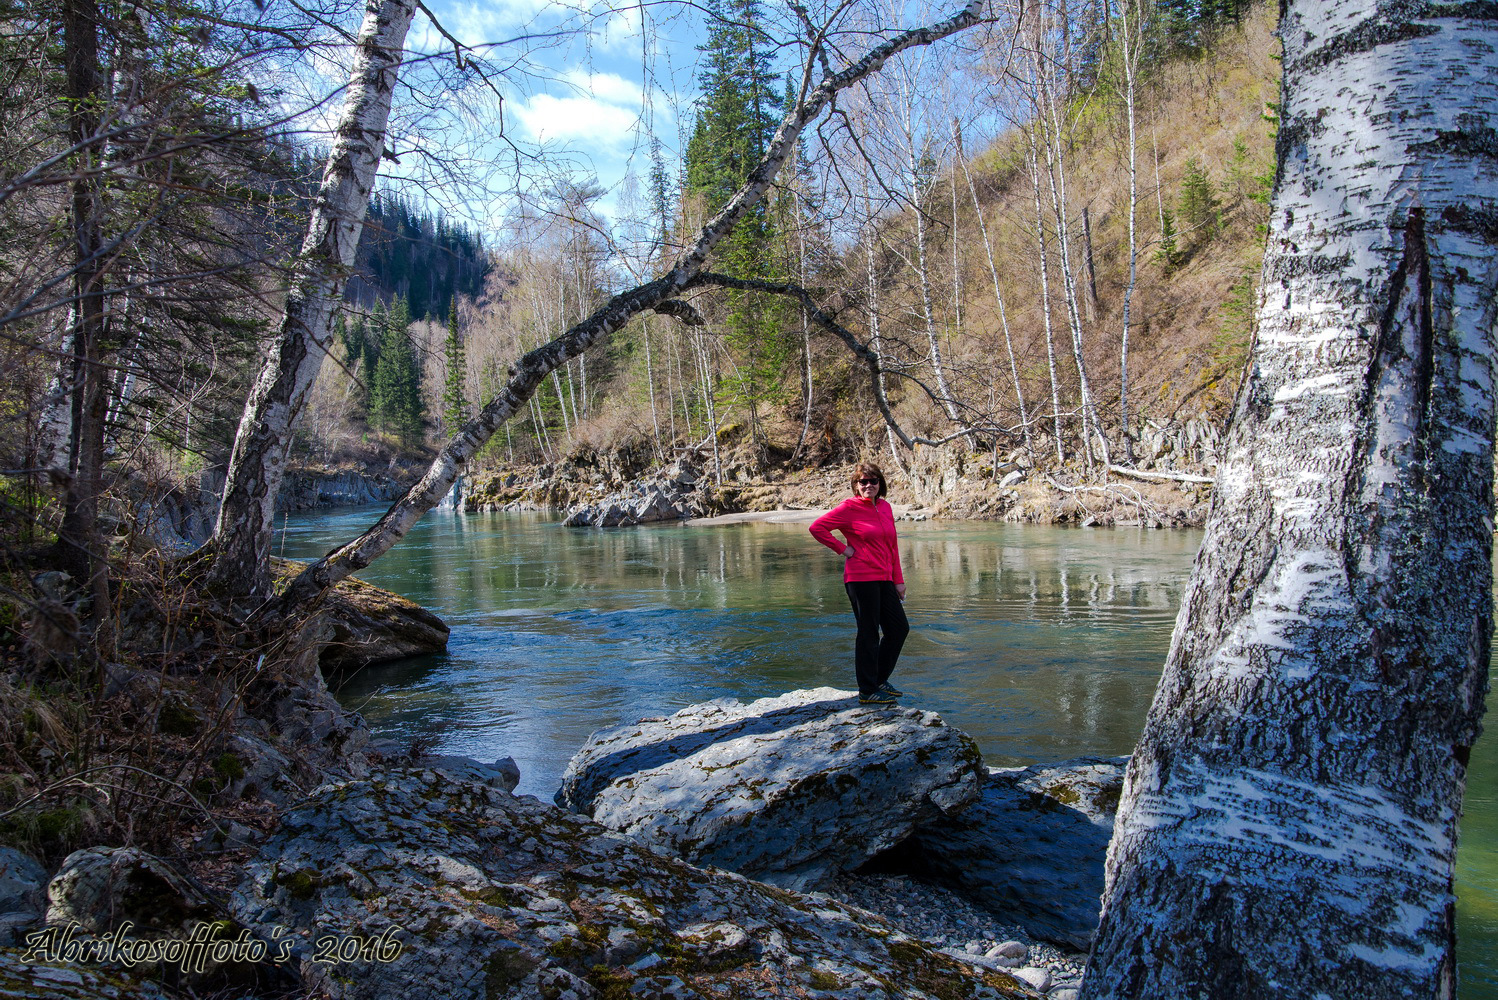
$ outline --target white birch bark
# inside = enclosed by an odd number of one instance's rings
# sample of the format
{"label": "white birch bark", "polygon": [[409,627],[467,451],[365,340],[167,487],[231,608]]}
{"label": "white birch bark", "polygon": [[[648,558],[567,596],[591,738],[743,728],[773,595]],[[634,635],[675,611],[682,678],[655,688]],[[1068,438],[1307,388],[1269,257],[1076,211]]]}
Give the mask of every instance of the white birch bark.
{"label": "white birch bark", "polygon": [[646,366],[647,386],[651,410],[653,434],[652,438],[655,455],[658,461],[661,456],[661,439],[660,422],[657,407],[657,394],[655,384],[649,321],[648,317],[642,317],[642,332],[644,344]]}
{"label": "white birch bark", "polygon": [[992,244],[974,181],[967,163],[963,149],[961,132],[954,118],[954,135],[957,159],[960,164],[968,186],[986,256],[992,282],[1023,435],[1025,452],[1033,460],[1035,452],[1013,345],[1011,332],[1007,319],[1007,311],[999,280]]}
{"label": "white birch bark", "polygon": [[353,263],[384,142],[404,41],[415,11],[413,0],[367,0],[364,19],[355,46],[355,61],[332,147],[293,276],[280,326],[245,406],[227,472],[225,490],[212,544],[216,550],[208,580],[229,593],[262,594],[267,591],[274,504],[283,477],[290,438],[333,337],[333,318],[340,304],[345,277]]}
{"label": "white birch bark", "polygon": [[1047,177],[1056,228],[1059,266],[1061,270],[1063,299],[1066,308],[1081,406],[1083,454],[1090,472],[1093,461],[1093,436],[1097,437],[1103,464],[1108,465],[1107,446],[1094,405],[1084,357],[1081,318],[1077,295],[1077,281],[1070,254],[1071,237],[1066,186],[1065,143],[1056,88],[1048,84],[1042,54],[1037,46],[1034,55],[1038,94],[1044,105],[1040,116]]}
{"label": "white birch bark", "polygon": [[705,223],[698,235],[662,277],[617,294],[595,312],[553,340],[518,358],[504,387],[441,451],[418,483],[366,532],[307,567],[282,596],[281,609],[293,608],[369,564],[397,543],[423,514],[443,498],[463,465],[530,396],[548,373],[623,326],[634,315],[650,309],[676,314],[684,304],[674,297],[702,272],[710,255],[725,236],[761,200],[787,159],[794,154],[800,133],[823,112],[836,94],[881,69],[887,60],[908,49],[928,45],[981,23],[982,0],[972,0],[958,12],[942,21],[900,33],[874,47],[857,60],[813,83],[815,58],[807,60],[801,98],[782,120],[763,158],[723,208]]}
{"label": "white birch bark", "polygon": [[1129,181],[1128,206],[1128,236],[1129,274],[1123,298],[1120,343],[1120,427],[1125,461],[1132,465],[1134,461],[1133,434],[1129,421],[1128,397],[1129,379],[1128,365],[1132,302],[1137,279],[1138,248],[1136,227],[1137,201],[1136,79],[1141,48],[1143,44],[1145,11],[1143,3],[1136,6],[1134,0],[1123,0],[1120,6],[1120,22],[1119,41],[1122,71],[1124,76],[1124,96],[1128,152],[1127,169]]}
{"label": "white birch bark", "polygon": [[921,183],[922,150],[914,115],[916,100],[914,81],[902,78],[900,118],[904,133],[908,195],[916,225],[916,256],[915,267],[920,295],[920,312],[928,347],[928,354],[940,406],[951,423],[963,431],[969,429],[958,410],[947,380],[939,337],[936,331],[927,252],[928,239],[924,199]]}
{"label": "white birch bark", "polygon": [[1029,144],[1028,164],[1030,168],[1036,215],[1036,232],[1041,290],[1041,307],[1051,393],[1054,440],[1058,466],[1065,463],[1059,389],[1051,314],[1049,266],[1044,214],[1041,197],[1041,182],[1038,151],[1033,128],[1025,129]]}
{"label": "white birch bark", "polygon": [[1451,997],[1454,993],[1453,863],[1468,752],[1478,734],[1490,654],[1493,517],[1493,357],[1498,248],[1498,16],[1489,5],[1379,4],[1369,0],[1290,0],[1282,23],[1284,86],[1276,187],[1251,369],[1236,405],[1213,508],[1158,692],[1128,774],[1108,861],[1103,915],[1083,993],[1086,998]]}
{"label": "white birch bark", "polygon": [[[804,448],[809,431],[812,414],[814,385],[810,341],[810,327],[804,311],[801,320],[804,393],[803,404],[803,421],[798,441],[791,458],[792,463],[798,460]],[[804,286],[807,282],[807,253],[805,235],[806,219],[803,215],[798,183],[791,188],[794,215],[796,222],[798,259],[797,264],[798,281]]]}

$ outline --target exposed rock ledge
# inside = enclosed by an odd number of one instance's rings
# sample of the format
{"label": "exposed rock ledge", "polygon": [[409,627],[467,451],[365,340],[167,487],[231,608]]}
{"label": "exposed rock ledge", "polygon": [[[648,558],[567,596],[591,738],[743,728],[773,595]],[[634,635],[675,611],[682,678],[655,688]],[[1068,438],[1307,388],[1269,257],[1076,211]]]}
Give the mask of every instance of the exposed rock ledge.
{"label": "exposed rock ledge", "polygon": [[412,656],[446,651],[450,628],[437,615],[398,595],[352,578],[346,578],[324,600],[323,611],[331,627],[331,635],[319,659],[325,669],[342,670]]}
{"label": "exposed rock ledge", "polygon": [[391,963],[357,961],[334,969],[311,963],[307,944],[297,946],[305,981],[334,997],[354,1000],[438,996],[446,998],[594,997],[919,997],[952,987],[971,998],[1032,996],[1008,975],[961,963],[899,933],[871,915],[826,899],[796,896],[729,873],[706,870],[657,854],[588,821],[495,787],[425,770],[326,786],[285,817],[281,830],[262,852],[231,904],[235,917],[258,934],[284,936],[319,930],[377,938],[390,927],[403,952]]}

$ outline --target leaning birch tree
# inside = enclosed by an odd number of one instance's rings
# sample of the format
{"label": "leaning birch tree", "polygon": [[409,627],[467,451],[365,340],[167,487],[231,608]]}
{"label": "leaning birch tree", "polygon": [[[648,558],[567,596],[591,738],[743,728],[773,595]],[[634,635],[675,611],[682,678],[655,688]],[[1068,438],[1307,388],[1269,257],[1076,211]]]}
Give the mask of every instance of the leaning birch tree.
{"label": "leaning birch tree", "polygon": [[280,323],[246,403],[227,469],[225,488],[213,540],[209,583],[229,593],[264,595],[269,587],[269,557],[274,520],[274,505],[283,477],[291,436],[333,337],[333,319],[341,303],[345,278],[353,264],[378,166],[385,149],[386,132],[406,35],[415,13],[415,0],[367,0],[364,19],[354,45],[354,63],[332,146],[299,255],[295,263]]}
{"label": "leaning birch tree", "polygon": [[[831,60],[842,53],[828,42],[828,27],[807,31],[802,72],[792,103],[760,160],[740,187],[657,278],[615,294],[598,309],[549,342],[526,353],[511,366],[508,377],[495,396],[440,451],[419,481],[364,533],[309,565],[288,587],[274,610],[291,611],[387,552],[447,493],[458,473],[495,431],[526,404],[546,376],[647,310],[670,315],[694,325],[702,320],[680,294],[702,283],[708,261],[719,244],[763,198],[788,159],[796,153],[798,139],[840,93],[881,70],[887,61],[905,51],[932,44],[983,22],[984,0],[972,0],[954,14],[932,24],[895,33],[835,70]],[[262,564],[269,561],[269,533],[265,533]]]}
{"label": "leaning birch tree", "polygon": [[1153,706],[1127,778],[1108,861],[1103,917],[1082,992],[1085,998],[1450,997],[1454,995],[1453,866],[1469,750],[1479,732],[1490,658],[1493,514],[1493,351],[1498,250],[1498,14],[1491,5],[1289,0],[1283,16],[1283,111],[1272,219],[1251,368],[1237,402],[1213,509]]}

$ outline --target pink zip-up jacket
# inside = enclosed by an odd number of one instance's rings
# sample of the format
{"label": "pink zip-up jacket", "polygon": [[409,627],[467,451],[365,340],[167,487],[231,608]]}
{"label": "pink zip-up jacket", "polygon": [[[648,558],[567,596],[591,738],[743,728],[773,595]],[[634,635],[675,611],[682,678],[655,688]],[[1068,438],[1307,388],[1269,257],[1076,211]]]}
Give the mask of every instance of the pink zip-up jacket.
{"label": "pink zip-up jacket", "polygon": [[[841,555],[847,545],[853,546],[854,555],[845,561],[844,582],[890,581],[896,584],[904,584],[899,555],[893,511],[889,503],[880,497],[872,501],[854,495],[814,521],[809,528],[811,534],[821,543]],[[833,534],[839,530],[846,540],[846,544],[838,541]]]}

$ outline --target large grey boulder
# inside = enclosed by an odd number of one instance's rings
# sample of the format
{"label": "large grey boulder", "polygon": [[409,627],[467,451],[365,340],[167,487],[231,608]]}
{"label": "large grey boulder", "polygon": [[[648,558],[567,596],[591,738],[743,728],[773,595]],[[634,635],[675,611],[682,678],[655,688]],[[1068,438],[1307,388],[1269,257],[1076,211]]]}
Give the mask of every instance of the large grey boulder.
{"label": "large grey boulder", "polygon": [[902,840],[919,825],[958,811],[978,796],[982,766],[980,751],[968,736],[945,725],[937,714],[911,708],[862,707],[851,692],[822,687],[742,704],[731,698],[688,707],[668,718],[651,719],[594,733],[570,764],[556,802],[647,845],[699,864],[715,865],[789,888],[808,888],[827,875],[850,870]]}
{"label": "large grey boulder", "polygon": [[441,770],[409,770],[325,786],[283,817],[282,827],[262,849],[229,904],[235,918],[299,959],[305,987],[338,1000],[569,998],[771,997],[915,998],[935,995],[980,998],[1036,996],[1002,973],[968,966],[900,933],[873,915],[824,898],[802,897],[725,872],[708,871],[656,854],[579,817],[484,782],[455,779]]}
{"label": "large grey boulder", "polygon": [[1024,926],[1032,935],[1081,950],[1088,949],[1098,924],[1104,862],[1128,757],[1083,757],[1055,764],[990,769],[979,800],[958,816],[945,817],[921,827],[902,850],[904,856],[916,859],[923,873],[945,883],[1003,919]]}
{"label": "large grey boulder", "polygon": [[211,908],[181,877],[158,858],[132,847],[100,847],[77,850],[67,857],[47,888],[46,923],[62,927],[74,925],[84,934],[103,934],[127,924],[146,931],[169,932],[215,916]]}

